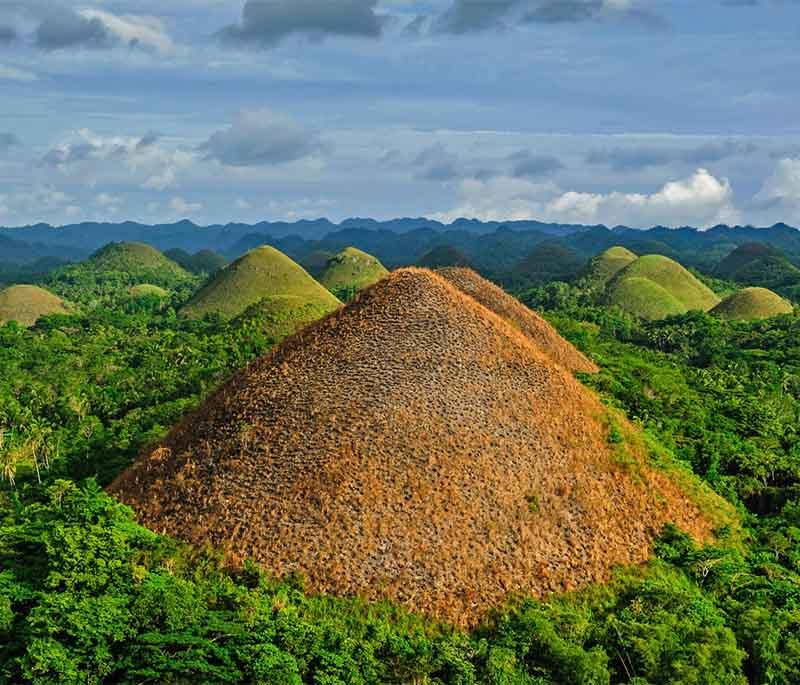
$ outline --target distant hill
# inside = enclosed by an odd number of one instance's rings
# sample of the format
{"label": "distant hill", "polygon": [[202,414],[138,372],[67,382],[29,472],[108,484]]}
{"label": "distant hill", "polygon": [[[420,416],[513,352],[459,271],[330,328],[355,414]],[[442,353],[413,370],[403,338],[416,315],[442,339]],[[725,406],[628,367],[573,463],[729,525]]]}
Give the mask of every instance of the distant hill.
{"label": "distant hill", "polygon": [[165,252],[165,256],[172,260],[186,270],[194,274],[201,275],[212,275],[227,264],[227,260],[222,256],[208,249],[201,250],[194,254],[191,254],[186,251],[179,248],[174,248]]}
{"label": "distant hill", "polygon": [[781,251],[772,246],[761,243],[749,243],[738,247],[720,262],[715,271],[716,276],[735,281],[741,284],[772,289],[785,293],[795,287],[800,286],[800,269],[791,263]]}
{"label": "distant hill", "polygon": [[440,245],[435,247],[420,258],[417,263],[419,267],[431,269],[437,269],[445,267],[470,267],[470,260],[461,250],[451,245]]}
{"label": "distant hill", "polygon": [[624,268],[634,262],[638,257],[636,254],[626,248],[619,246],[614,246],[593,258],[589,264],[584,276],[588,283],[595,287],[604,287],[618,273]]}
{"label": "distant hill", "polygon": [[645,319],[659,319],[693,310],[709,311],[720,302],[719,297],[681,265],[675,261],[661,255],[648,255],[639,258],[624,268],[609,282],[605,296],[606,302]]}
{"label": "distant hill", "polygon": [[586,260],[573,250],[560,242],[553,242],[547,241],[536,245],[513,269],[511,277],[516,287],[533,287],[556,281],[571,282],[585,268]]}
{"label": "distant hill", "polygon": [[33,326],[43,316],[54,314],[68,314],[68,309],[63,300],[52,293],[42,288],[29,285],[16,285],[0,291],[0,326],[10,321],[15,321],[25,327]]}
{"label": "distant hill", "polygon": [[297,260],[314,278],[318,278],[327,266],[328,262],[334,255],[332,252],[321,250],[314,250]]}
{"label": "distant hill", "polygon": [[[320,325],[298,334],[242,371],[177,426],[158,446],[148,450],[110,488],[111,493],[134,508],[143,525],[193,544],[219,546],[234,564],[250,559],[266,564],[274,575],[302,574],[309,592],[394,600],[413,610],[464,626],[474,626],[510,596],[540,596],[604,581],[618,565],[643,563],[651,555],[652,543],[667,522],[676,524],[699,542],[709,540],[717,523],[711,508],[701,508],[664,469],[652,469],[636,429],[619,416],[617,432],[610,438],[609,409],[518,329],[429,270],[402,269],[389,275]],[[708,492],[721,512],[726,507]]]}
{"label": "distant hill", "polygon": [[356,248],[348,247],[329,259],[325,268],[319,276],[319,282],[340,299],[350,299],[353,294],[377,282],[386,276],[389,272],[378,259]]}
{"label": "distant hill", "polygon": [[201,318],[210,313],[216,313],[228,318],[236,318],[266,298],[271,298],[268,308],[272,316],[276,316],[281,304],[295,308],[301,305],[315,305],[326,311],[333,311],[341,304],[332,294],[316,281],[298,264],[274,248],[264,245],[249,252],[219,272],[194,295],[180,311],[181,315],[193,318]]}
{"label": "distant hill", "polygon": [[768,289],[757,287],[750,287],[729,295],[721,303],[711,310],[711,313],[725,319],[732,320],[755,320],[769,318],[783,314],[789,314],[793,312],[793,306],[787,301]]}
{"label": "distant hill", "polygon": [[110,243],[93,254],[88,260],[56,270],[45,281],[55,292],[71,300],[89,303],[96,301],[112,300],[116,297],[127,296],[134,285],[148,284],[169,290],[193,285],[196,279],[184,269],[151,246],[141,243]]}
{"label": "distant hill", "polygon": [[151,284],[139,284],[130,288],[129,292],[132,297],[137,298],[151,297],[164,298],[170,297],[167,290]]}

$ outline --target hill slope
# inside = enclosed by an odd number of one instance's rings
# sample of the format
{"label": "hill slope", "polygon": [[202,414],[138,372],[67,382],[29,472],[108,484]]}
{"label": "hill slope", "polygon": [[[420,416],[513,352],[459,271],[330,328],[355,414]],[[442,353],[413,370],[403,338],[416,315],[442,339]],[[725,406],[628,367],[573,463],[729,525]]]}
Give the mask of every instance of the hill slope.
{"label": "hill slope", "polygon": [[348,291],[353,292],[362,290],[384,278],[389,272],[378,259],[367,253],[353,247],[347,247],[329,259],[318,280],[325,287],[335,295]]}
{"label": "hill slope", "polygon": [[555,362],[573,372],[594,373],[598,371],[597,367],[572,345],[562,338],[550,324],[515,298],[496,285],[485,279],[472,270],[464,268],[442,268],[436,272],[457,288],[513,325],[529,338],[537,347]]}
{"label": "hill slope", "polygon": [[236,376],[113,484],[111,491],[136,509],[145,525],[194,543],[223,545],[234,559],[256,558],[276,574],[303,573],[310,590],[396,600],[410,607],[462,624],[472,624],[511,592],[546,594],[605,579],[616,564],[643,562],[661,525],[671,520],[703,539],[712,526],[664,473],[620,463],[620,445],[611,446],[603,404],[559,366],[554,364],[515,328],[432,272],[408,269],[396,272],[363,293],[352,305],[295,336]]}
{"label": "hill slope", "polygon": [[329,312],[340,306],[340,302],[316,281],[301,267],[287,256],[270,246],[262,246],[249,252],[218,273],[180,310],[180,314],[193,318],[201,318],[209,313],[217,313],[230,318],[235,318],[265,298],[297,298],[283,303],[301,303],[317,305]]}
{"label": "hill slope", "polygon": [[793,310],[792,304],[766,288],[750,287],[732,294],[726,298],[710,312],[728,320],[752,320],[769,318],[783,314],[790,314]]}
{"label": "hill slope", "polygon": [[432,249],[425,254],[418,260],[417,265],[424,268],[435,269],[446,267],[470,267],[470,261],[466,255],[456,247],[449,245],[440,245]]}
{"label": "hill slope", "polygon": [[181,278],[187,275],[186,271],[153,247],[143,243],[129,242],[131,243],[110,243],[93,254],[84,264],[96,272],[122,272],[133,274],[152,272],[160,273],[163,277],[170,276]]}
{"label": "hill slope", "polygon": [[603,287],[618,273],[627,266],[636,261],[637,255],[625,247],[615,246],[606,250],[592,259],[586,272],[585,277],[592,286]]}
{"label": "hill slope", "polygon": [[778,290],[784,294],[796,297],[800,280],[800,270],[793,264],[776,248],[760,243],[748,243],[737,248],[718,264],[716,271],[716,275],[742,284]]}
{"label": "hill slope", "polygon": [[606,294],[606,302],[620,307],[626,311],[646,319],[657,319],[694,310],[708,311],[721,302],[717,295],[677,262],[660,255],[648,255],[639,258],[624,268],[609,282]]}
{"label": "hill slope", "polygon": [[0,291],[0,326],[10,321],[15,321],[25,327],[33,326],[40,317],[52,314],[66,314],[68,311],[63,301],[57,296],[42,288],[29,285],[16,285]]}
{"label": "hill slope", "polygon": [[584,269],[586,260],[570,248],[562,244],[554,242],[542,242],[534,247],[513,269],[513,280],[521,286],[538,286],[554,281],[571,281]]}

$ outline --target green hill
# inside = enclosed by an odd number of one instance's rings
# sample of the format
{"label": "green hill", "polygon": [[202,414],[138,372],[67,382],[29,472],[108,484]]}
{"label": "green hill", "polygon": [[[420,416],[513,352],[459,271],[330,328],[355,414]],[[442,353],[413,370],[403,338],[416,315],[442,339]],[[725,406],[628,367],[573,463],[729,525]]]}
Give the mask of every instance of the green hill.
{"label": "green hill", "polygon": [[795,266],[778,250],[771,246],[759,243],[749,243],[738,247],[719,263],[715,272],[717,276],[738,282],[742,284],[772,289],[787,295],[800,284],[800,270]]}
{"label": "green hill", "polygon": [[462,251],[451,245],[440,245],[435,247],[421,257],[417,262],[417,266],[433,270],[446,267],[470,267],[470,260]]}
{"label": "green hill", "polygon": [[282,296],[268,296],[248,308],[235,321],[241,326],[256,324],[272,343],[276,344],[308,325],[323,318],[334,310],[327,301],[309,301],[303,297],[286,295]]}
{"label": "green hill", "polygon": [[792,305],[777,294],[768,289],[757,287],[750,287],[734,293],[726,298],[710,312],[728,320],[753,320],[769,318],[783,314],[790,314],[793,310]]}
{"label": "green hill", "polygon": [[227,260],[222,256],[210,250],[205,249],[193,254],[179,248],[175,248],[165,252],[164,255],[188,271],[195,274],[200,274],[213,275],[227,264]]}
{"label": "green hill", "polygon": [[68,311],[63,300],[52,293],[42,288],[29,285],[16,285],[0,291],[0,324],[4,324],[10,321],[15,321],[25,327],[33,326],[40,317],[53,314],[66,314]]}
{"label": "green hill", "polygon": [[172,276],[178,278],[186,276],[186,271],[153,247],[142,243],[127,242],[111,243],[94,253],[84,265],[98,272],[122,272],[132,274],[138,274],[146,272],[158,272],[164,277]]}
{"label": "green hill", "polygon": [[319,277],[319,282],[330,291],[341,298],[346,299],[353,293],[361,290],[383,279],[389,272],[378,259],[354,247],[348,247],[329,259],[325,268]]}
{"label": "green hill", "polygon": [[606,302],[620,307],[624,310],[646,319],[658,319],[692,310],[708,311],[721,302],[717,295],[677,262],[660,255],[648,255],[639,258],[621,270],[610,280],[606,293]]}
{"label": "green hill", "polygon": [[586,260],[570,248],[556,242],[543,242],[533,248],[529,254],[514,267],[512,275],[513,283],[519,287],[539,286],[555,281],[573,281],[585,267]]}
{"label": "green hill", "polygon": [[610,248],[593,258],[590,263],[586,273],[586,278],[591,285],[603,287],[619,272],[638,258],[636,254],[624,247],[618,246]]}
{"label": "green hill", "polygon": [[59,269],[48,278],[47,283],[56,293],[72,301],[94,304],[98,302],[113,302],[121,297],[128,297],[133,286],[147,284],[168,290],[195,288],[198,279],[148,244],[132,243],[111,243],[94,253],[88,260]]}
{"label": "green hill", "polygon": [[315,250],[304,256],[299,262],[313,277],[318,278],[323,272],[327,266],[329,261],[335,254],[324,250]]}
{"label": "green hill", "polygon": [[210,313],[216,313],[228,318],[235,318],[267,298],[297,298],[290,300],[275,300],[270,308],[274,316],[276,304],[291,302],[292,310],[300,303],[317,306],[325,312],[333,311],[342,303],[316,281],[299,265],[282,253],[270,246],[261,246],[249,252],[222,270],[197,292],[180,311],[181,315],[193,318],[201,318]]}
{"label": "green hill", "polygon": [[169,297],[168,291],[158,286],[150,284],[140,284],[130,288],[129,292],[131,296],[135,298],[152,297],[165,298]]}

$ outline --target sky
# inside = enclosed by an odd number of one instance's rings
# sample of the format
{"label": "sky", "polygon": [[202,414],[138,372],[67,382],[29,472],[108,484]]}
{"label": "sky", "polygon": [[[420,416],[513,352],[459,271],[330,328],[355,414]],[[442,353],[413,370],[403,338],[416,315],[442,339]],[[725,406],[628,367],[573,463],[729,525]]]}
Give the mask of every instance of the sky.
{"label": "sky", "polygon": [[328,217],[336,222],[348,217],[510,220],[519,219],[630,226],[800,223],[800,0],[208,0],[0,0],[0,225],[131,220],[158,223],[188,218],[200,224]]}

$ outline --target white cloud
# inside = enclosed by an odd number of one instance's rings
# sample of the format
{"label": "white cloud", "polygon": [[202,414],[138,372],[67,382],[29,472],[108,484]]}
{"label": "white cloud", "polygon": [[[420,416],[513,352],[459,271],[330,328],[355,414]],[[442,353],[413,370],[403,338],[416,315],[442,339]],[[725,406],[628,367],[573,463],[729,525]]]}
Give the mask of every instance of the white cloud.
{"label": "white cloud", "polygon": [[139,46],[153,49],[162,54],[170,54],[174,49],[173,42],[167,33],[162,22],[159,18],[150,16],[123,15],[119,16],[106,11],[91,9],[81,9],[78,14],[90,21],[96,20],[102,23],[108,32],[125,44],[131,47]]}
{"label": "white cloud", "polygon": [[669,182],[652,194],[630,193],[615,191],[606,194],[570,191],[564,192],[552,183],[537,184],[521,179],[503,177],[487,180],[468,179],[460,185],[462,202],[458,207],[437,217],[449,221],[459,217],[473,217],[485,220],[536,219],[585,224],[603,223],[609,225],[623,224],[639,227],[661,224],[671,226],[691,225],[708,226],[723,222],[734,223],[739,220],[739,214],[734,205],[734,193],[727,179],[718,179],[704,169],[698,169],[690,178]]}
{"label": "white cloud", "polygon": [[201,211],[203,208],[203,204],[198,202],[193,203],[191,202],[187,202],[183,197],[173,197],[169,203],[169,209],[175,214],[183,216]]}
{"label": "white cloud", "polygon": [[761,189],[754,199],[755,204],[757,209],[762,211],[767,221],[795,221],[800,220],[800,159],[786,158],[779,160],[774,171],[765,181]]}
{"label": "white cloud", "polygon": [[121,200],[119,197],[113,196],[107,193],[101,193],[94,199],[94,204],[99,207],[112,207],[121,204]]}

